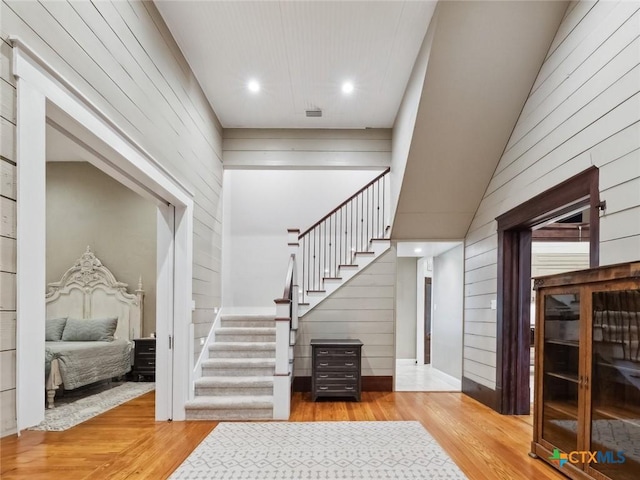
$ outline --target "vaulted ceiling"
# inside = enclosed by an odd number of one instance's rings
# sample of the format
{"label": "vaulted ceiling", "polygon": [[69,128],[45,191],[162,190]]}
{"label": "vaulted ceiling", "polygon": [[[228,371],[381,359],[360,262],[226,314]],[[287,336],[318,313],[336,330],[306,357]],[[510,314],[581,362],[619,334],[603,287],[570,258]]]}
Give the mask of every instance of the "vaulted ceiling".
{"label": "vaulted ceiling", "polygon": [[[224,127],[271,128],[342,128],[393,127],[410,75],[430,22],[435,30],[398,201],[392,233],[393,239],[463,239],[555,34],[568,3],[560,1],[473,1],[322,1],[157,1],[157,6]],[[251,78],[261,82],[260,94],[254,94],[246,88]],[[340,87],[347,79],[355,84],[352,95],[343,95]],[[322,109],[322,118],[306,118],[305,110]]]}

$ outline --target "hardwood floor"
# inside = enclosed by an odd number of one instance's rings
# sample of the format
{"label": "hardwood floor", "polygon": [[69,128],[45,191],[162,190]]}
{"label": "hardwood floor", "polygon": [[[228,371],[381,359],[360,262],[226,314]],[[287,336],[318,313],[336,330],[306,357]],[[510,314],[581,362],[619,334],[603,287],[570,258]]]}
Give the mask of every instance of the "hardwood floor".
{"label": "hardwood floor", "polygon": [[[64,432],[47,432],[25,431],[21,437],[11,436],[0,440],[0,476],[3,480],[16,479],[160,479],[168,477],[217,424],[217,422],[154,422],[154,396],[152,392]],[[561,479],[565,478],[540,460],[534,460],[527,455],[532,434],[531,416],[502,416],[461,393],[383,392],[364,392],[361,402],[309,401],[309,394],[294,394],[291,421],[374,420],[418,420],[433,435],[470,479]]]}

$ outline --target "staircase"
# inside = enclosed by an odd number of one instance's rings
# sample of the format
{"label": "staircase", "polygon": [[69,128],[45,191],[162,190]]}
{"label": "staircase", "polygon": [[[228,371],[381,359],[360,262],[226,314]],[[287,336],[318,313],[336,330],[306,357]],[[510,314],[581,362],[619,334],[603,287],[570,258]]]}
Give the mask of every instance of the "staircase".
{"label": "staircase", "polygon": [[195,381],[195,398],[186,404],[186,420],[206,419],[211,420],[265,420],[273,418],[273,396],[276,342],[275,317],[252,315],[222,315],[219,327],[215,331],[215,341],[208,346],[209,358],[201,362],[202,376]]}
{"label": "staircase", "polygon": [[301,234],[297,229],[289,229],[290,260],[282,298],[276,299],[276,316],[244,315],[221,315],[219,324],[213,331],[214,337],[195,369],[194,398],[186,403],[186,420],[265,420],[272,419],[285,420],[289,418],[293,370],[293,354],[296,341],[299,316],[311,310],[389,249],[388,227],[389,207],[388,175],[390,170],[386,170]]}

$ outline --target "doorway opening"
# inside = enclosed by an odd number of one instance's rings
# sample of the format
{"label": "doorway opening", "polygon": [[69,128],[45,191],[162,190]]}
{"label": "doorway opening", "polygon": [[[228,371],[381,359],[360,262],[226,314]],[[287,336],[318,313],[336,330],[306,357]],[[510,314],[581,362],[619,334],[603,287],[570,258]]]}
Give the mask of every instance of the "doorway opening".
{"label": "doorway opening", "polygon": [[427,365],[431,363],[431,349],[432,315],[432,277],[425,277],[424,280],[424,364]]}
{"label": "doorway opening", "polygon": [[149,154],[67,80],[49,67],[46,61],[18,39],[13,39],[13,72],[17,79],[17,126],[16,130],[17,170],[17,261],[19,274],[17,280],[17,362],[16,411],[18,432],[44,420],[44,366],[46,257],[46,127],[49,123],[92,152],[93,166],[157,205],[156,324],[157,337],[156,420],[184,420],[184,404],[188,396],[189,375],[173,375],[173,371],[190,372],[191,361],[189,335],[191,309],[193,210],[192,194]]}
{"label": "doorway opening", "polygon": [[594,267],[599,265],[599,213],[601,208],[598,184],[598,168],[592,167],[567,180],[498,217],[498,268],[497,293],[497,347],[496,410],[504,414],[526,415],[530,413],[531,399],[530,387],[531,353],[531,306],[532,244],[535,230],[584,211],[588,211],[589,237],[589,266]]}
{"label": "doorway opening", "polygon": [[397,242],[396,303],[395,365],[394,386],[395,391],[460,391],[462,368],[462,319],[464,246],[458,241],[425,241],[421,242]]}

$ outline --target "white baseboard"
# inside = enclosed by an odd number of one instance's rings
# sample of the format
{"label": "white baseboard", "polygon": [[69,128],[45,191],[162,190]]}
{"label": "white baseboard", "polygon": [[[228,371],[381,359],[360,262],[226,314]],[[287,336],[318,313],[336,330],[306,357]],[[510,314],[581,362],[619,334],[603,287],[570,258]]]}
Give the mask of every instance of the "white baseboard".
{"label": "white baseboard", "polygon": [[406,365],[404,366],[411,365],[416,365],[417,360],[415,358],[413,359],[396,359],[396,365]]}

